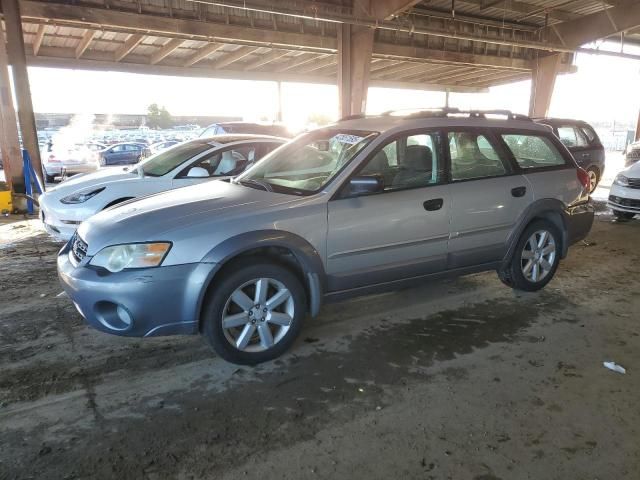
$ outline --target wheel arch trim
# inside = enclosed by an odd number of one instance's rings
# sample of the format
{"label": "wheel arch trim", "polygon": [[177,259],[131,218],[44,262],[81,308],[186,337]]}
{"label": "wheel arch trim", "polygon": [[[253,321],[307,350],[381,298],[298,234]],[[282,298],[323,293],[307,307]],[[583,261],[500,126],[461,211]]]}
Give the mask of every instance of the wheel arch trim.
{"label": "wheel arch trim", "polygon": [[518,242],[523,232],[533,220],[538,218],[547,220],[553,223],[559,229],[561,236],[561,253],[560,258],[565,258],[568,251],[569,243],[568,232],[566,218],[566,207],[564,203],[557,199],[541,199],[534,202],[525,209],[516,223],[516,225],[507,238],[507,248],[506,253],[502,261],[502,265],[506,267],[513,257]]}
{"label": "wheel arch trim", "polygon": [[269,247],[280,247],[288,250],[293,254],[300,265],[304,276],[304,286],[309,295],[309,313],[314,317],[318,315],[322,303],[322,299],[325,288],[326,276],[323,263],[319,252],[306,240],[298,235],[289,232],[277,230],[258,230],[237,235],[227,239],[210,250],[203,258],[201,262],[212,266],[199,295],[197,310],[199,319],[207,291],[215,277],[226,264],[241,255],[255,249]]}

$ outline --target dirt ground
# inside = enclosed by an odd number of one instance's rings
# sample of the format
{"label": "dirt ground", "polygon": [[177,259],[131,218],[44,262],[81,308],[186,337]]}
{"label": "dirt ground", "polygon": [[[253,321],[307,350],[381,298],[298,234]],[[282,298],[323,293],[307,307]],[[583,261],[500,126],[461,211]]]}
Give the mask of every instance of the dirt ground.
{"label": "dirt ground", "polygon": [[[36,221],[0,225],[0,479],[167,479],[339,479],[638,479],[640,470],[640,326],[637,319],[640,308],[640,220],[619,224],[602,211],[586,244],[575,245],[546,290],[535,294],[516,293],[503,286],[492,272],[327,306],[318,319],[309,320],[296,347],[279,361],[252,368],[232,366],[215,357],[200,337],[128,339],[102,334],[87,327],[58,286],[55,270],[56,245],[38,230]],[[627,367],[625,376],[602,367],[607,359]]]}

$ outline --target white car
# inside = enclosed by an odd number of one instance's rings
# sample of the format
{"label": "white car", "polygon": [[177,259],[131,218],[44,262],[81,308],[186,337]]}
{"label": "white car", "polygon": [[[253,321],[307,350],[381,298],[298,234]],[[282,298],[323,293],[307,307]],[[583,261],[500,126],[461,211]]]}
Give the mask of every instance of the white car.
{"label": "white car", "polygon": [[98,153],[107,147],[102,144],[90,142],[85,144],[78,144],[67,147],[59,147],[53,144],[48,144],[41,150],[41,157],[46,183],[53,183],[56,177],[64,175],[71,175],[91,172],[99,169],[99,157]]}
{"label": "white car", "polygon": [[640,214],[640,162],[633,164],[618,174],[613,182],[608,199],[608,205],[612,210],[615,216],[621,219],[632,219],[636,214]]}
{"label": "white car", "polygon": [[288,140],[279,138],[259,135],[223,135],[204,139],[201,138],[180,144],[154,155],[134,166],[106,168],[88,174],[76,176],[49,190],[40,197],[40,217],[48,233],[60,240],[70,239],[80,223],[100,211],[119,203],[136,198],[209,180],[229,178],[242,172],[249,166]]}

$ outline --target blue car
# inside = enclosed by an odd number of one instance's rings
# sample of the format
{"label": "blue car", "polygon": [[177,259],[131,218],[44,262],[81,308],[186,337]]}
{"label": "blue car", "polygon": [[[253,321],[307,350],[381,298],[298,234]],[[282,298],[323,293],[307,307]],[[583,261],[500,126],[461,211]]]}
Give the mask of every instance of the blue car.
{"label": "blue car", "polygon": [[128,165],[137,163],[143,158],[150,154],[147,144],[132,142],[130,143],[121,143],[115,144],[99,152],[99,161],[101,166],[124,165]]}

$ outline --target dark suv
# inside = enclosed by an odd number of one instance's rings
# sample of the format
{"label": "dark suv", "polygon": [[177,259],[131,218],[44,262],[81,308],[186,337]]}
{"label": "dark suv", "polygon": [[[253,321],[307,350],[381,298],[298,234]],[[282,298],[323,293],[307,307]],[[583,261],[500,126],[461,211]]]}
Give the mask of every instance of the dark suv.
{"label": "dark suv", "polygon": [[550,127],[556,135],[572,154],[578,165],[588,172],[590,179],[590,193],[594,191],[603,175],[605,166],[605,150],[598,136],[593,128],[587,123],[583,121],[577,120],[550,118],[537,118],[536,122]]}

